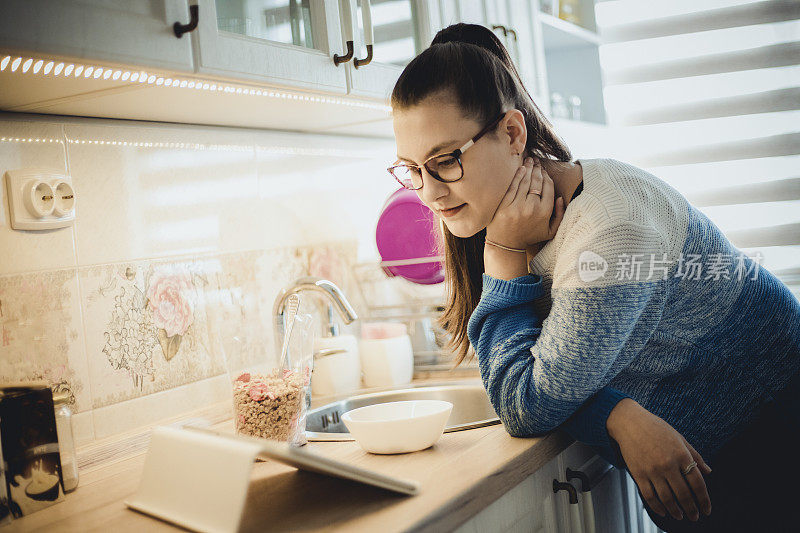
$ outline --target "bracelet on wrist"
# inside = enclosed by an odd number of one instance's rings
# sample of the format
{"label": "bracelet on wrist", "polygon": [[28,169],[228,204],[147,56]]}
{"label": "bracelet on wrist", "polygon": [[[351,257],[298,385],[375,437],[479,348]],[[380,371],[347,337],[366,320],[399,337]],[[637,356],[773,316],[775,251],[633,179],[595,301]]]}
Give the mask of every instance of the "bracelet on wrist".
{"label": "bracelet on wrist", "polygon": [[527,253],[525,249],[520,249],[508,247],[505,246],[494,242],[488,239],[485,239],[485,243],[496,247],[502,249],[509,251],[521,253]]}

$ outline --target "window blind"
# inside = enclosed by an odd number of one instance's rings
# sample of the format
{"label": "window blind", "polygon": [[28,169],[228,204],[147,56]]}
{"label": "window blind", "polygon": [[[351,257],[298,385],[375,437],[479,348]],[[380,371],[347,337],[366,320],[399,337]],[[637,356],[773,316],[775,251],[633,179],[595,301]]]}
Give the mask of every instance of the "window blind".
{"label": "window blind", "polygon": [[784,282],[800,299],[800,0],[670,0],[598,0],[594,7],[601,40],[600,55],[608,124],[616,134],[614,155],[667,181],[710,218],[743,253],[760,256],[760,263]]}

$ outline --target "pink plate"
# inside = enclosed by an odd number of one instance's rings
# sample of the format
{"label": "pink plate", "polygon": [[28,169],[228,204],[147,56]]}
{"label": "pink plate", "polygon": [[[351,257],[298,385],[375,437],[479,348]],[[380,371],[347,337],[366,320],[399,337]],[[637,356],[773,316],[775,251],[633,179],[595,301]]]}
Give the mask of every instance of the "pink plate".
{"label": "pink plate", "polygon": [[[401,188],[391,195],[385,203],[376,228],[376,239],[377,247],[383,261],[392,261],[418,258],[435,257],[439,255],[437,247],[438,218],[418,197],[415,191]],[[384,267],[391,275],[400,276],[415,283],[428,285],[442,282],[444,278],[442,263],[438,261],[420,264]]]}

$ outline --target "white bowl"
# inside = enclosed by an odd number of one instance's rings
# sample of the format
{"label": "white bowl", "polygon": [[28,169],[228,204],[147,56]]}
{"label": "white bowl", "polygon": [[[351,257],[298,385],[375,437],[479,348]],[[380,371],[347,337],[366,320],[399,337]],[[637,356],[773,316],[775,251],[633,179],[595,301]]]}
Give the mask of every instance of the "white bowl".
{"label": "white bowl", "polygon": [[406,453],[425,449],[436,443],[442,435],[453,407],[451,402],[439,400],[412,400],[381,403],[350,410],[341,415],[341,419],[356,441],[365,451],[378,454]]}

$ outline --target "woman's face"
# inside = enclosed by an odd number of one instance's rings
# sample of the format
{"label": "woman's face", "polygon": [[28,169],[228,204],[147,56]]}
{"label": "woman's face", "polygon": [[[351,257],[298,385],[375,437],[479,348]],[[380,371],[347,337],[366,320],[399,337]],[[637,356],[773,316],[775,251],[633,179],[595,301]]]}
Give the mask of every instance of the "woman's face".
{"label": "woman's face", "polygon": [[[524,118],[518,110],[510,110],[493,131],[484,135],[461,156],[464,175],[459,181],[444,183],[433,178],[424,167],[421,168],[423,187],[416,191],[421,201],[440,217],[453,235],[464,238],[470,237],[489,225],[522,160],[526,137]],[[453,98],[429,97],[417,105],[393,111],[393,124],[397,148],[398,162],[421,165],[431,156],[455,150],[464,144],[487,125],[463,115],[459,107],[452,103]],[[444,210],[460,206],[458,211],[449,213]]]}

